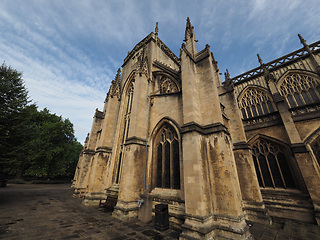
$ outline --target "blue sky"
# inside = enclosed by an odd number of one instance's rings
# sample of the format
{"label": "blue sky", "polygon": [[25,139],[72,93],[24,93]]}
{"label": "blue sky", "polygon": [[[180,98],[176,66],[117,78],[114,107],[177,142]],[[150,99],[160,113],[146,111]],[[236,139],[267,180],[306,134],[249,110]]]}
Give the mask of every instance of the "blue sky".
{"label": "blue sky", "polygon": [[30,97],[41,109],[47,107],[51,112],[69,119],[74,125],[76,137],[82,144],[91,127],[93,114],[96,108],[102,109],[104,100],[111,82],[127,54],[137,43],[155,29],[155,22],[159,22],[159,38],[179,57],[179,50],[183,42],[186,18],[190,17],[196,36],[199,41],[197,45],[198,51],[202,50],[206,43],[210,45],[222,73],[228,68],[232,77],[259,66],[256,55],[258,52],[265,63],[302,47],[297,36],[299,32],[309,44],[320,40],[320,5],[318,0],[194,0],[165,0],[159,1],[139,0],[18,0],[0,0],[0,60],[22,72]]}

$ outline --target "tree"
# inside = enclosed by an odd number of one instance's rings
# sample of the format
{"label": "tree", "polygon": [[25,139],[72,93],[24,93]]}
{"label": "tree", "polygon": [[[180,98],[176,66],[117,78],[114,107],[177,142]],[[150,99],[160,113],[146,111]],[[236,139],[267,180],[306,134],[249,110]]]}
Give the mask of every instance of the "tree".
{"label": "tree", "polygon": [[23,131],[24,127],[23,128],[25,119],[24,119],[21,114],[26,107],[29,102],[27,89],[25,87],[24,82],[21,77],[22,74],[16,70],[10,67],[7,67],[4,62],[0,68],[0,166],[3,170],[8,168],[11,164],[14,158],[16,153],[20,147],[21,141],[20,142],[19,132]]}
{"label": "tree", "polygon": [[46,108],[39,111],[36,105],[31,103],[28,99],[28,92],[21,77],[21,73],[3,64],[0,68],[0,134],[0,170],[4,171],[19,178],[25,175],[40,177],[72,176],[75,170],[77,162],[82,146],[74,137],[73,125],[69,120],[53,114]]}
{"label": "tree", "polygon": [[62,117],[51,113],[46,108],[38,112],[38,116],[35,120],[34,132],[36,136],[30,143],[30,150],[28,162],[29,166],[24,170],[27,175],[49,177],[51,178],[59,176],[64,176],[73,174],[74,169],[69,169],[77,163],[82,146],[81,144],[77,142],[74,136],[73,124],[67,119],[62,119]]}

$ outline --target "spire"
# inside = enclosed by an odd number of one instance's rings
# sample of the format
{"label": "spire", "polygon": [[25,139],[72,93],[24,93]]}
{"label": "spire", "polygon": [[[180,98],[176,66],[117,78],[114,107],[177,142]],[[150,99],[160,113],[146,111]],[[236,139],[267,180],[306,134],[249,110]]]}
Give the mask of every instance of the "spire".
{"label": "spire", "polygon": [[303,38],[299,33],[298,36],[300,40],[301,44],[305,45],[303,46],[306,47],[307,45],[307,44],[304,38]]}
{"label": "spire", "polygon": [[261,66],[263,66],[264,65],[262,60],[259,54],[257,54],[258,60]]}
{"label": "spire", "polygon": [[272,73],[271,74],[268,68],[263,62],[259,54],[257,54],[258,59],[260,64],[260,66],[263,72],[265,80],[268,82],[270,80],[274,80],[274,77]]}
{"label": "spire", "polygon": [[191,24],[189,17],[187,19],[185,34],[185,40],[184,40],[186,43],[186,49],[193,55],[195,55],[197,53],[196,44],[197,41],[194,32],[194,28]]}
{"label": "spire", "polygon": [[155,33],[156,36],[158,36],[158,30],[159,32],[158,26],[158,22],[156,22]]}

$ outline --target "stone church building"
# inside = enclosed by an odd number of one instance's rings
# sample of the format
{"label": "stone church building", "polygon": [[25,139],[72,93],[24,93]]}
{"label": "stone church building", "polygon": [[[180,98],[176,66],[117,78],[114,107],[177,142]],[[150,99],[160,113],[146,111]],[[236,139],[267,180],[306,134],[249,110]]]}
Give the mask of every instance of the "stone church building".
{"label": "stone church building", "polygon": [[[113,213],[114,217],[124,220],[135,218],[151,219],[156,204],[163,203],[168,204],[170,223],[182,229],[180,239],[251,239],[247,222],[258,222],[268,224],[277,219],[292,219],[320,225],[320,41],[308,45],[304,39],[299,35],[303,48],[265,64],[258,55],[260,66],[231,79],[227,70],[223,80],[216,61],[209,45],[197,52],[194,28],[187,18],[185,37],[178,58],[158,37],[158,27],[140,42],[129,52],[111,85],[102,111],[96,110],[91,130],[79,159],[73,185],[75,191],[87,205],[99,204],[99,200],[112,196],[118,198]],[[137,205],[144,199],[142,206]]]}

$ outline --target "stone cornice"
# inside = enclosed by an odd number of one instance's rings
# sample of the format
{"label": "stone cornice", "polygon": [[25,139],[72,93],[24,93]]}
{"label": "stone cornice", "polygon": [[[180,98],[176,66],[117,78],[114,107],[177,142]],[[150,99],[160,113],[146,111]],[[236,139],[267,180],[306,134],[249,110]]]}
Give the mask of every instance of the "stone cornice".
{"label": "stone cornice", "polygon": [[250,147],[248,143],[244,141],[243,142],[239,142],[233,143],[233,150],[237,150],[250,149]]}
{"label": "stone cornice", "polygon": [[216,123],[207,125],[201,125],[195,122],[191,122],[184,124],[181,128],[181,133],[184,134],[186,133],[195,131],[203,135],[206,135],[214,133],[224,132],[228,134],[229,134],[229,132],[227,128],[224,124],[220,123]]}
{"label": "stone cornice", "polygon": [[112,152],[112,148],[104,146],[101,146],[97,147],[95,152],[97,153],[102,152],[107,153],[111,153]]}
{"label": "stone cornice", "polygon": [[125,145],[136,144],[145,146],[146,144],[146,140],[141,138],[139,138],[135,136],[132,137],[128,138],[127,138],[125,142]]}
{"label": "stone cornice", "polygon": [[207,49],[209,48],[206,48],[196,54],[195,57],[195,61],[196,63],[199,62],[204,59],[210,56],[210,50]]}
{"label": "stone cornice", "polygon": [[292,154],[293,153],[307,153],[308,151],[304,143],[295,143],[291,145]]}
{"label": "stone cornice", "polygon": [[82,151],[84,152],[82,153],[90,155],[94,155],[95,151],[90,149],[86,149]]}

